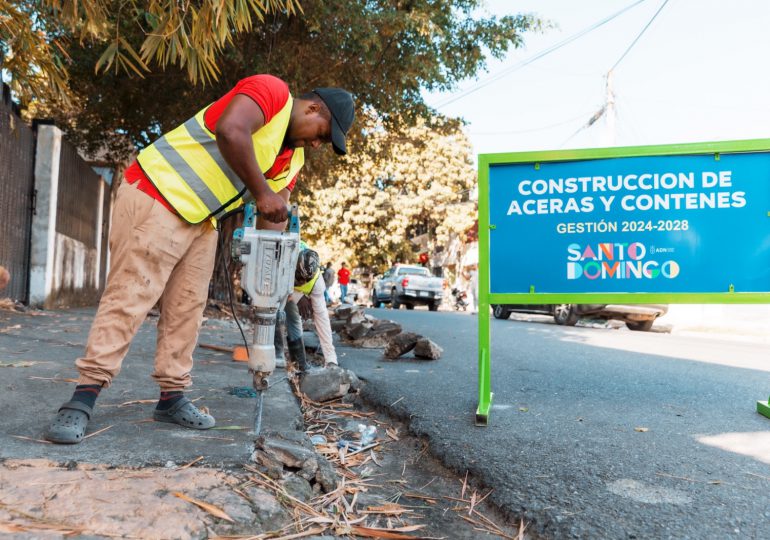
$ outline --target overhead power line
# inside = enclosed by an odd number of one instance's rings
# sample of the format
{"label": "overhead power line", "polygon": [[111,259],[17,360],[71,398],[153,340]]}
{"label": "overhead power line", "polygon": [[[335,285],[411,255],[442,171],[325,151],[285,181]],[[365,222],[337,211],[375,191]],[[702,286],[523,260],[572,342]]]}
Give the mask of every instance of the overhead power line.
{"label": "overhead power line", "polygon": [[648,22],[629,46],[621,56],[616,62],[610,69],[609,71],[613,71],[627,55],[651,25],[669,1],[670,0],[664,0],[660,7]]}
{"label": "overhead power line", "polygon": [[562,147],[578,134],[594,125],[601,117],[610,118],[615,114],[615,97],[611,83],[612,77],[615,69],[628,54],[655,20],[669,1],[670,0],[664,0],[662,4],[615,63],[608,71],[606,75],[607,84],[606,89],[605,101],[598,111],[595,112],[589,120],[563,142],[559,147]]}
{"label": "overhead power line", "polygon": [[471,131],[470,134],[480,136],[497,136],[504,135],[523,134],[537,132],[546,130],[572,123],[578,120],[585,118],[585,116],[592,111],[588,111],[572,118],[548,125],[535,128],[519,130],[511,130],[491,132],[479,132]]}
{"label": "overhead power line", "polygon": [[435,108],[440,109],[465,97],[495,82],[545,56],[561,48],[613,20],[629,10],[646,1],[647,0],[638,0],[632,4],[609,16],[604,19],[593,24],[574,35],[538,53],[532,57],[524,60],[490,77],[436,105]]}

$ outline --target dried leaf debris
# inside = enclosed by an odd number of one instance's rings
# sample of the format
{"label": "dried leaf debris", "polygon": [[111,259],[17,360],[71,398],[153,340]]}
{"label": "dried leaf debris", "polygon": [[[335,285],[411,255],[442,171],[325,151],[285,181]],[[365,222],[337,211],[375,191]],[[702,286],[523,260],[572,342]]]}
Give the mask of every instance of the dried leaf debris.
{"label": "dried leaf debris", "polygon": [[197,499],[188,496],[180,492],[174,492],[173,495],[199,507],[215,517],[234,523],[234,521],[224,510],[213,505]]}
{"label": "dried leaf debris", "polygon": [[[443,503],[479,532],[504,538],[524,540],[524,524],[520,525],[516,535],[512,535],[482,513],[480,506],[492,491],[482,495],[469,487],[467,476],[462,483],[460,497],[431,496],[407,489],[381,504],[369,504],[367,494],[385,483],[409,486],[407,480],[388,481],[372,465],[379,467],[389,444],[400,440],[398,429],[375,418],[375,413],[356,410],[352,404],[344,403],[342,399],[317,404],[298,392],[304,417],[306,435],[315,442],[315,450],[333,465],[341,479],[336,489],[306,501],[300,500],[288,492],[283,483],[267,475],[256,467],[246,466],[248,478],[234,490],[241,495],[250,487],[258,487],[274,495],[291,513],[293,520],[282,529],[251,536],[221,536],[220,539],[283,540],[319,535],[350,537],[401,539],[428,538],[419,534],[428,525],[422,522],[421,509]],[[361,433],[350,432],[349,425],[358,421],[366,425],[374,425],[382,436],[361,446]]]}

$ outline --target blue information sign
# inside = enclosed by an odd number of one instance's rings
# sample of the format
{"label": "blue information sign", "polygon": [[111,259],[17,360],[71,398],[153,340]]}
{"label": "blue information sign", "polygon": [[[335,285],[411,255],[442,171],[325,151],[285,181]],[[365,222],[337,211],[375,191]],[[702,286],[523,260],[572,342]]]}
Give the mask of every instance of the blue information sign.
{"label": "blue information sign", "polygon": [[689,293],[770,292],[770,152],[750,153],[628,157],[535,163],[489,164],[490,278],[490,293]]}

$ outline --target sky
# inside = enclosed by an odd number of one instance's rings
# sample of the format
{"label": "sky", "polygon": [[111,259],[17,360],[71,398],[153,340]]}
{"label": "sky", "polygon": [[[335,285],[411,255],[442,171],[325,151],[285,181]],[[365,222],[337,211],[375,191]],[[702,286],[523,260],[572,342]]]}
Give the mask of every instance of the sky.
{"label": "sky", "polygon": [[581,129],[605,101],[606,72],[616,63],[662,5],[665,0],[646,0],[599,28],[495,82],[449,104],[442,105],[462,92],[570,37],[639,0],[488,0],[486,12],[498,15],[532,12],[556,25],[540,34],[527,33],[524,47],[510,51],[502,61],[490,60],[487,71],[474,80],[464,81],[455,93],[427,94],[426,101],[445,115],[463,117],[476,154],[482,153],[661,144],[765,138],[770,138],[770,2],[765,0],[669,0],[639,40],[614,70],[615,127],[612,131],[604,118],[587,129]]}

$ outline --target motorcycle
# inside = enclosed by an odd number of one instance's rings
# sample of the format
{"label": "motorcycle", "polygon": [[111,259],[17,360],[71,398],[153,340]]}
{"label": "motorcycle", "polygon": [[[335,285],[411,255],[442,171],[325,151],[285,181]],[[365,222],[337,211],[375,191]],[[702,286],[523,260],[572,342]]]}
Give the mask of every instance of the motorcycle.
{"label": "motorcycle", "polygon": [[459,311],[461,310],[465,311],[469,305],[467,298],[467,293],[454,287],[451,291],[452,296],[454,300],[453,306],[455,310]]}

